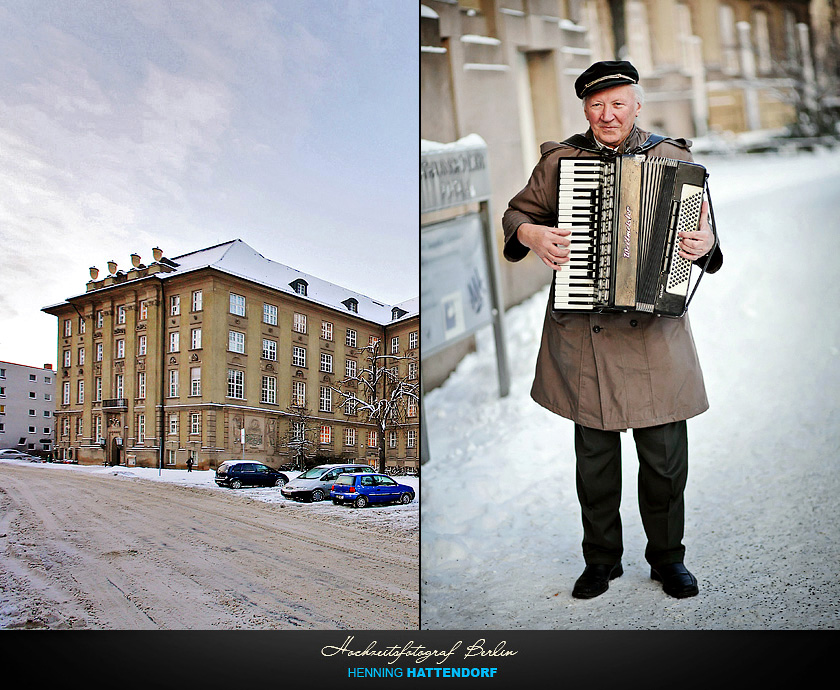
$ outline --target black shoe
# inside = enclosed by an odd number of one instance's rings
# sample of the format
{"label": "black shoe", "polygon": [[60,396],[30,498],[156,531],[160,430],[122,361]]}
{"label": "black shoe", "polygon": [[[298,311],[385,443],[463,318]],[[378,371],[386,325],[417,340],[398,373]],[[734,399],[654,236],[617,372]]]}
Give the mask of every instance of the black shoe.
{"label": "black shoe", "polygon": [[663,589],[666,594],[676,598],[684,598],[694,596],[698,594],[698,589],[697,580],[687,569],[682,562],[662,565],[655,568],[651,567],[651,578],[655,580],[663,583]]}
{"label": "black shoe", "polygon": [[620,562],[616,565],[600,564],[590,564],[586,566],[583,574],[579,577],[574,586],[572,594],[572,597],[586,599],[593,598],[607,591],[609,585],[609,581],[623,575],[623,570]]}

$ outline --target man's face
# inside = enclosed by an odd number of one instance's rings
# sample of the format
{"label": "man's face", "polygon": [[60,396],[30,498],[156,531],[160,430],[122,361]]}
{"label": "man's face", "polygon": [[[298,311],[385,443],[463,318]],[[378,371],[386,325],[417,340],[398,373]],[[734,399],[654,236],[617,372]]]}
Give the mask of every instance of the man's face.
{"label": "man's face", "polygon": [[628,83],[598,91],[585,97],[584,102],[584,110],[585,116],[595,136],[600,142],[614,147],[619,145],[628,135],[632,129],[641,106],[637,101],[632,87]]}

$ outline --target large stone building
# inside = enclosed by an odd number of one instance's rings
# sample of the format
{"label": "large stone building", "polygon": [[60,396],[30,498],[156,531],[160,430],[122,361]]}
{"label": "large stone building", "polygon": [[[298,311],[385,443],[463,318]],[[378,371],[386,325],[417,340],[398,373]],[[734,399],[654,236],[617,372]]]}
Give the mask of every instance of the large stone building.
{"label": "large stone building", "polygon": [[[446,144],[476,133],[487,143],[492,194],[491,203],[499,251],[502,238],[500,219],[509,199],[524,185],[539,156],[540,143],[561,140],[587,127],[573,81],[588,66],[597,60],[629,59],[638,67],[646,95],[639,125],[666,135],[692,138],[716,136],[725,140],[758,130],[775,131],[799,120],[803,106],[838,82],[825,72],[826,58],[814,65],[813,56],[837,55],[837,7],[827,0],[503,0],[421,0],[421,138]],[[517,304],[548,283],[551,272],[533,257],[527,257],[528,270],[501,262],[501,287],[506,307]],[[440,384],[471,345],[463,341],[423,361],[426,390]],[[811,8],[829,25],[818,40],[812,28]],[[441,221],[439,216],[422,222]],[[466,210],[454,208],[450,215]]]}
{"label": "large stone building", "polygon": [[[133,254],[131,268],[123,272],[111,261],[105,278],[94,267],[85,292],[42,310],[58,318],[58,359],[55,410],[55,454],[85,463],[106,463],[169,468],[184,467],[190,457],[198,468],[213,468],[225,460],[245,457],[276,467],[290,462],[310,428],[315,428],[315,452],[320,459],[336,458],[377,464],[381,436],[360,409],[338,404],[343,379],[365,370],[367,345],[378,341],[403,380],[418,381],[419,300],[390,306],[267,259],[239,239],[168,260],[157,247],[148,266]],[[401,420],[389,423],[384,441],[388,466],[418,465],[418,406],[406,398]]]}
{"label": "large stone building", "polygon": [[42,368],[8,362],[0,361],[0,449],[10,448],[33,454],[48,455],[52,449],[56,383],[56,373],[48,363]]}

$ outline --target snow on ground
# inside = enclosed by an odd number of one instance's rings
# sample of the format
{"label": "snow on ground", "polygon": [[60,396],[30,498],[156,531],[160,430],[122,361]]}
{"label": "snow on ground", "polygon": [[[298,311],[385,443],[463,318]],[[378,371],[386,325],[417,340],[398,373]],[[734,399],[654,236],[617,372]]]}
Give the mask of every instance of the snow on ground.
{"label": "snow on ground", "polygon": [[624,575],[603,595],[589,602],[571,598],[571,587],[583,568],[579,509],[574,486],[573,424],[539,407],[529,396],[548,289],[506,312],[505,324],[512,381],[509,396],[499,399],[491,329],[479,333],[476,353],[467,356],[444,384],[424,397],[431,458],[423,469],[421,626],[433,629],[807,629],[840,627],[840,584],[836,575],[840,554],[840,396],[840,320],[836,317],[840,292],[835,244],[840,197],[840,151],[797,155],[761,155],[697,159],[709,168],[711,193],[725,259],[720,273],[705,277],[689,310],[711,405],[710,410],[689,422],[690,467],[686,501],[686,563],[699,579],[700,595],[683,601],[667,597],[649,577],[635,488],[637,462],[631,433],[623,435]]}
{"label": "snow on ground", "polygon": [[[188,472],[182,469],[147,468],[127,466],[108,467],[99,465],[82,465],[55,463],[33,463],[16,460],[1,460],[5,462],[27,465],[37,468],[60,468],[68,471],[88,473],[94,475],[133,480],[161,481],[194,488],[225,492],[249,500],[280,504],[290,509],[313,512],[319,517],[334,518],[361,519],[372,526],[384,522],[395,528],[406,529],[418,528],[419,520],[420,481],[418,477],[406,476],[395,477],[396,481],[414,488],[416,499],[408,505],[375,505],[359,510],[344,506],[336,506],[330,500],[314,503],[289,500],[281,495],[279,487],[246,487],[236,490],[216,485],[214,470]],[[298,476],[300,471],[284,471],[290,480]]]}

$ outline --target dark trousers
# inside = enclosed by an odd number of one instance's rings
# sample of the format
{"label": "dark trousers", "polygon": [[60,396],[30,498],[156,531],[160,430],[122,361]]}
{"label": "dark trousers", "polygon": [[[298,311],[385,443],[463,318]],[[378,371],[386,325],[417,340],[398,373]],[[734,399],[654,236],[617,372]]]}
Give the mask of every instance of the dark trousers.
{"label": "dark trousers", "polygon": [[[683,561],[685,550],[682,541],[684,530],[684,503],[683,496],[688,470],[687,427],[685,420],[661,425],[633,430],[639,462],[638,485],[639,508],[647,540],[645,558],[654,567]],[[621,440],[619,431],[606,431],[575,425],[576,477],[584,531],[583,553],[586,564],[616,564],[623,554],[622,529],[619,511],[621,495]]]}

